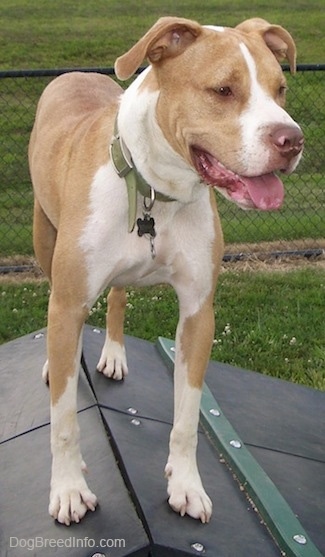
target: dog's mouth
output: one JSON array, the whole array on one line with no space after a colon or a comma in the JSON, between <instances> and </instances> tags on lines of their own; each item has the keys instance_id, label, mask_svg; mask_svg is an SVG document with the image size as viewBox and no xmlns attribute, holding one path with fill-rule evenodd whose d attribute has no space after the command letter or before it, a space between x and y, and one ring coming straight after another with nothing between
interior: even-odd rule
<instances>
[{"instance_id":1,"label":"dog's mouth","mask_svg":"<svg viewBox=\"0 0 325 557\"><path fill-rule=\"evenodd\" d=\"M197 171L205 183L212 186L220 191L223 195L243 208L250 209L257 209L265 211L276 210L280 208L283 202L284 196L284 188L280 179L272 172L264 175L253 177L240 176L228 169L220 162L207 152L197 147L192 147L193 162Z\"/></svg>"}]
</instances>

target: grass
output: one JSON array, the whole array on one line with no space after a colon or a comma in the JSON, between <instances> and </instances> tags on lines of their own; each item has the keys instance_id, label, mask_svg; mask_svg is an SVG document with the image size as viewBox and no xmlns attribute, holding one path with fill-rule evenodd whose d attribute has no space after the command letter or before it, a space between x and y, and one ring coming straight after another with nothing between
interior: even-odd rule
<instances>
[{"instance_id":1,"label":"grass","mask_svg":"<svg viewBox=\"0 0 325 557\"><path fill-rule=\"evenodd\" d=\"M2 29L0 41L2 68L25 68L54 67L86 65L112 65L116 57L134 42L162 15L177 15L198 20L203 23L233 26L244 19L258 15L272 22L289 27L299 46L299 62L317 63L323 61L324 45L324 13L322 0L298 0L291 4L278 0L269 3L262 0L227 0L206 0L200 3L195 0L183 0L176 2L169 0L163 2L156 0L127 0L123 2L116 0L78 0L57 0L53 2L41 0L2 0L0 11Z\"/></svg>"},{"instance_id":2,"label":"grass","mask_svg":"<svg viewBox=\"0 0 325 557\"><path fill-rule=\"evenodd\" d=\"M264 272L229 270L221 274L219 286L215 300L216 332L212 355L213 359L317 388L325 390L325 337L324 314L325 280L324 271L311 267L287 272ZM177 301L174 292L167 286L159 286L146 289L129 289L125 333L154 342L159 335L174 339L178 315ZM46 282L27 282L20 284L9 282L0 284L1 313L0 332L0 342L4 342L46 326L46 316L48 297L48 286ZM103 294L91 310L88 322L95 326L104 327L106 302Z\"/></svg>"}]
</instances>

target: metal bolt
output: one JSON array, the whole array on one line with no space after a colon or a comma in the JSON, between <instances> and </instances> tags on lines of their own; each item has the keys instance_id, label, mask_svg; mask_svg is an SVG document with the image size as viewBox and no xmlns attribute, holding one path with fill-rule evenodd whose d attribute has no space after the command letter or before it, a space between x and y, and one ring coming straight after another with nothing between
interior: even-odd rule
<instances>
[{"instance_id":1,"label":"metal bolt","mask_svg":"<svg viewBox=\"0 0 325 557\"><path fill-rule=\"evenodd\" d=\"M107 556L103 553L96 553L91 556L93 557L105 557Z\"/></svg>"},{"instance_id":2,"label":"metal bolt","mask_svg":"<svg viewBox=\"0 0 325 557\"><path fill-rule=\"evenodd\" d=\"M134 409L136 408L131 407L127 410L130 414L134 415L138 413L138 410Z\"/></svg>"},{"instance_id":3,"label":"metal bolt","mask_svg":"<svg viewBox=\"0 0 325 557\"><path fill-rule=\"evenodd\" d=\"M205 552L205 548L202 543L197 542L192 544L191 543L191 548L200 553L204 553Z\"/></svg>"},{"instance_id":4,"label":"metal bolt","mask_svg":"<svg viewBox=\"0 0 325 557\"><path fill-rule=\"evenodd\" d=\"M141 425L141 421L138 419L133 419L132 418L131 423L136 426L140 426Z\"/></svg>"},{"instance_id":5,"label":"metal bolt","mask_svg":"<svg viewBox=\"0 0 325 557\"><path fill-rule=\"evenodd\" d=\"M175 347L172 347L169 349L173 352L175 352Z\"/></svg>"},{"instance_id":6,"label":"metal bolt","mask_svg":"<svg viewBox=\"0 0 325 557\"><path fill-rule=\"evenodd\" d=\"M40 332L41 333L36 333L33 337L33 339L37 340L42 338L44 337L44 333Z\"/></svg>"},{"instance_id":7,"label":"metal bolt","mask_svg":"<svg viewBox=\"0 0 325 557\"><path fill-rule=\"evenodd\" d=\"M301 545L303 545L307 544L307 540L305 536L301 534L298 534L293 536L294 541Z\"/></svg>"},{"instance_id":8,"label":"metal bolt","mask_svg":"<svg viewBox=\"0 0 325 557\"><path fill-rule=\"evenodd\" d=\"M231 440L230 443L231 446L237 449L241 448L242 445L240 441L238 440Z\"/></svg>"},{"instance_id":9,"label":"metal bolt","mask_svg":"<svg viewBox=\"0 0 325 557\"><path fill-rule=\"evenodd\" d=\"M101 330L97 328L93 328L93 332L97 334L101 334Z\"/></svg>"},{"instance_id":10,"label":"metal bolt","mask_svg":"<svg viewBox=\"0 0 325 557\"><path fill-rule=\"evenodd\" d=\"M214 416L219 417L221 414L219 410L214 408L213 408L208 411Z\"/></svg>"}]
</instances>

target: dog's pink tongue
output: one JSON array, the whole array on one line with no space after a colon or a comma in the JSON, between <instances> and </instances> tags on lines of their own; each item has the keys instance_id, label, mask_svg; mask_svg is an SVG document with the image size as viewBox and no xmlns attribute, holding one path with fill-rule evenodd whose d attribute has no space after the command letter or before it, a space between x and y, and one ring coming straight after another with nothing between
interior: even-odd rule
<instances>
[{"instance_id":1,"label":"dog's pink tongue","mask_svg":"<svg viewBox=\"0 0 325 557\"><path fill-rule=\"evenodd\" d=\"M241 177L241 179L244 183L252 200L258 209L267 211L268 210L272 210L279 209L283 203L284 195L284 188L280 179L275 174L271 173L256 177L249 178L245 177Z\"/></svg>"}]
</instances>

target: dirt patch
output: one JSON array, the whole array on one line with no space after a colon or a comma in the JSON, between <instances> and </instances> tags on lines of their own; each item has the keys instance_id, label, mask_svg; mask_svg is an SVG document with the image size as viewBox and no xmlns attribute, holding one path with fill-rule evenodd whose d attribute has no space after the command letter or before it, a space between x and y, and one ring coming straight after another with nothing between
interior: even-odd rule
<instances>
[{"instance_id":1,"label":"dirt patch","mask_svg":"<svg viewBox=\"0 0 325 557\"><path fill-rule=\"evenodd\" d=\"M230 254L251 254L258 255L261 257L270 257L270 254L278 252L282 253L290 251L299 253L306 252L310 250L321 250L325 253L325 239L320 238L318 239L312 239L296 240L291 242L282 240L273 242L248 243L237 243L226 245L225 253Z\"/></svg>"},{"instance_id":2,"label":"dirt patch","mask_svg":"<svg viewBox=\"0 0 325 557\"><path fill-rule=\"evenodd\" d=\"M305 257L281 257L264 259L260 259L256 257L250 257L241 261L229 262L223 263L221 272L234 271L249 272L290 272L299 269L312 267L317 269L321 269L325 271L325 255L307 258Z\"/></svg>"},{"instance_id":3,"label":"dirt patch","mask_svg":"<svg viewBox=\"0 0 325 557\"><path fill-rule=\"evenodd\" d=\"M225 254L229 256L229 262L223 262L222 271L232 270L264 272L278 272L291 271L300 268L306 268L311 266L325 270L325 239L307 239L291 242L277 241L279 242L264 242L253 244L232 244L226 247ZM234 254L235 258L231 259Z\"/></svg>"},{"instance_id":4,"label":"dirt patch","mask_svg":"<svg viewBox=\"0 0 325 557\"><path fill-rule=\"evenodd\" d=\"M0 258L0 284L11 283L35 282L43 281L47 280L42 271L32 256L20 256L19 255L10 257Z\"/></svg>"}]
</instances>

